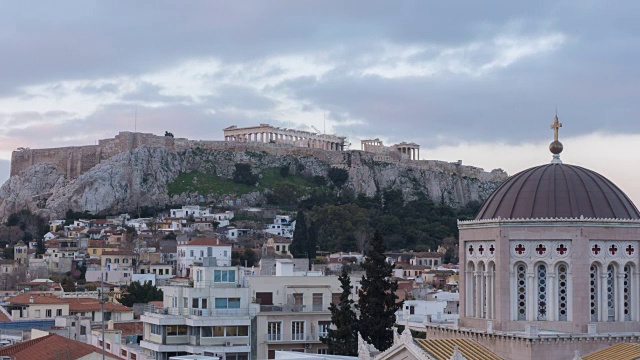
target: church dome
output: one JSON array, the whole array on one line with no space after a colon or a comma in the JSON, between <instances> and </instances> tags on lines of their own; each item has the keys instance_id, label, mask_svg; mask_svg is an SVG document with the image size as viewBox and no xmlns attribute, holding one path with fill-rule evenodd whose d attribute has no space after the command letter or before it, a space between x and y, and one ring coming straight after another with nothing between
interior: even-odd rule
<instances>
[{"instance_id":1,"label":"church dome","mask_svg":"<svg viewBox=\"0 0 640 360\"><path fill-rule=\"evenodd\" d=\"M510 177L494 191L482 206L475 220L485 219L502 218L510 219L521 218L578 218L582 216L590 218L640 219L640 213L630 199L615 184L596 172L577 166L558 163L553 163L530 168Z\"/></svg>"}]
</instances>

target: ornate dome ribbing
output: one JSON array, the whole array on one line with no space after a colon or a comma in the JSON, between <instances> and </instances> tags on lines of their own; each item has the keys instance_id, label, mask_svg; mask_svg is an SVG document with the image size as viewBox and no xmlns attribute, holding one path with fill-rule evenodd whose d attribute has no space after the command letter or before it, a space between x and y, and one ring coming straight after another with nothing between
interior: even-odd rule
<instances>
[{"instance_id":1,"label":"ornate dome ribbing","mask_svg":"<svg viewBox=\"0 0 640 360\"><path fill-rule=\"evenodd\" d=\"M510 177L485 201L476 217L477 220L499 218L578 218L582 216L592 218L640 219L640 213L634 204L615 184L596 172L577 166L558 163L553 163L528 169Z\"/></svg>"}]
</instances>

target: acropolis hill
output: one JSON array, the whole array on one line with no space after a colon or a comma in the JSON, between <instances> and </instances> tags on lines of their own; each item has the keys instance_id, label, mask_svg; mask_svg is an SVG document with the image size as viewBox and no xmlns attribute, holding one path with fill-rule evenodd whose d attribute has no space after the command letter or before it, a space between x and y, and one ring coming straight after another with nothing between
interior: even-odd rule
<instances>
[{"instance_id":1,"label":"acropolis hill","mask_svg":"<svg viewBox=\"0 0 640 360\"><path fill-rule=\"evenodd\" d=\"M363 140L359 150L347 150L346 137L261 125L242 128L231 126L224 129L224 141L207 141L176 138L170 133L162 136L147 133L121 132L113 138L100 140L97 145L91 145L44 149L30 149L20 148L13 152L11 163L11 177L0 189L0 219L4 219L12 212L27 207L53 217L62 215L67 209L106 213L132 210L142 206L163 207L167 205L195 203L203 201L228 204L253 205L266 203L265 194L271 190L261 185L250 193L222 194L214 189L199 187L206 177L231 178L236 163L250 163L254 173L260 174L269 169L288 166L292 174L308 178L320 176L326 177L329 169L334 167L346 169L350 176L344 187L370 196L383 189L400 189L406 197L413 197L418 192L423 192L435 201L443 201L453 206L462 206L472 200L483 200L507 175L500 169L487 172L480 168L433 160L418 160L420 145L405 142L385 147L379 139Z\"/></svg>"}]
</instances>

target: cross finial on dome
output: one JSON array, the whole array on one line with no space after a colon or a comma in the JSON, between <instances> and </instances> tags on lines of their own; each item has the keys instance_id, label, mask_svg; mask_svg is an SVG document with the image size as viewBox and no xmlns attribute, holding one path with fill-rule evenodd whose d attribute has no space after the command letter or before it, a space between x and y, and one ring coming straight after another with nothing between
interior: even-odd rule
<instances>
[{"instance_id":1,"label":"cross finial on dome","mask_svg":"<svg viewBox=\"0 0 640 360\"><path fill-rule=\"evenodd\" d=\"M560 159L560 155L559 154L563 151L563 147L562 143L558 140L559 130L562 126L562 123L560 123L556 112L553 124L549 127L554 130L554 141L550 144L549 148L553 155L552 163L562 163Z\"/></svg>"}]
</instances>

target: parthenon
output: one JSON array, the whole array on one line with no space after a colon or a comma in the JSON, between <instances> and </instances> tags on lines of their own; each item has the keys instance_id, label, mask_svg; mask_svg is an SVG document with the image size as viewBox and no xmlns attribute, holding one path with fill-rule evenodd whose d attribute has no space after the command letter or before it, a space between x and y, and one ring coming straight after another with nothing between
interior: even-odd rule
<instances>
[{"instance_id":1,"label":"parthenon","mask_svg":"<svg viewBox=\"0 0 640 360\"><path fill-rule=\"evenodd\" d=\"M296 147L313 148L327 150L340 151L344 150L346 137L328 134L321 134L305 131L275 127L268 124L261 124L258 126L239 128L236 126L231 126L224 129L224 138L226 142L261 143L287 144Z\"/></svg>"}]
</instances>

